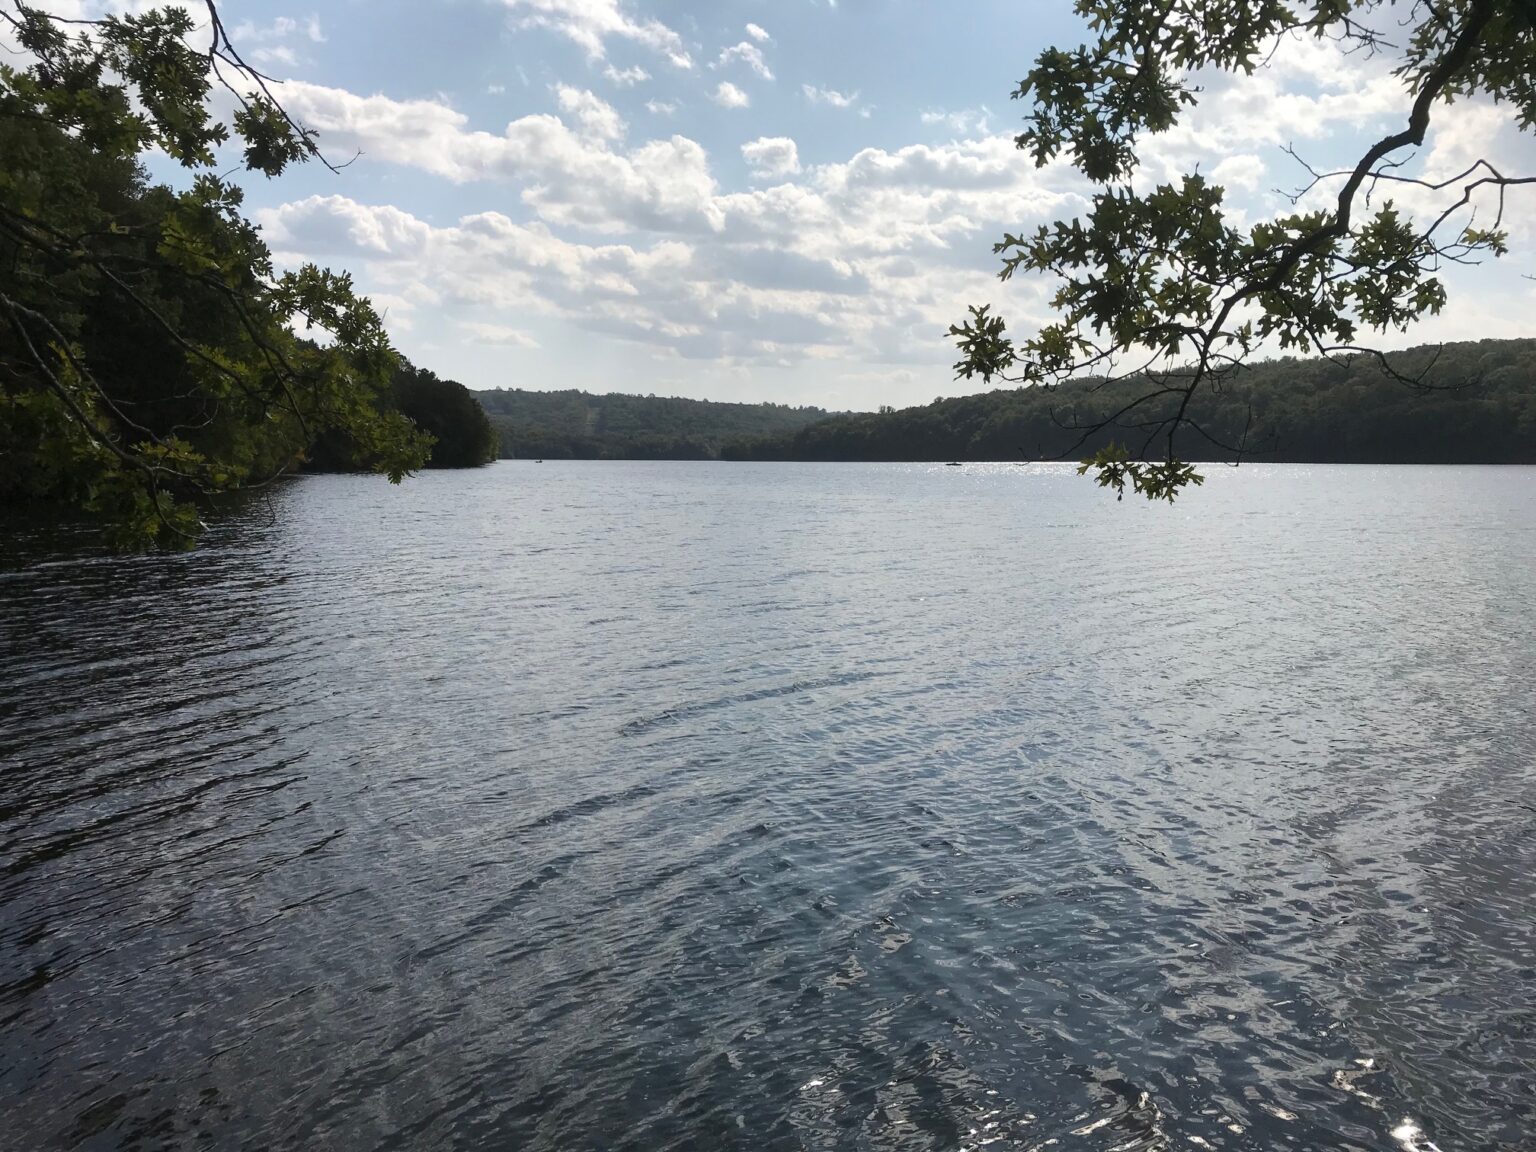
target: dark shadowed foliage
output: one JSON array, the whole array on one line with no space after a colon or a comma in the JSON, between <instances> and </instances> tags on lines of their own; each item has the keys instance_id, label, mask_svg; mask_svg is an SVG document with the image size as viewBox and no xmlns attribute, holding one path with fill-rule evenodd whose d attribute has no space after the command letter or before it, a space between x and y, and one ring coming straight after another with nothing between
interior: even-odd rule
<instances>
[{"instance_id":1,"label":"dark shadowed foliage","mask_svg":"<svg viewBox=\"0 0 1536 1152\"><path fill-rule=\"evenodd\" d=\"M392 393L395 406L420 429L435 438L427 466L433 468L477 467L493 462L498 456L499 436L486 413L470 390L456 381L440 378L430 371L404 362L394 377Z\"/></svg>"},{"instance_id":2,"label":"dark shadowed foliage","mask_svg":"<svg viewBox=\"0 0 1536 1152\"><path fill-rule=\"evenodd\" d=\"M359 445L358 461L397 479L423 463L427 443L399 415L381 407L396 360L379 317L346 276L310 266L279 274L256 228L242 214L243 196L217 149L231 141L243 146L246 170L269 177L320 153L311 134L290 120L267 91L265 78L244 65L212 3L199 8L200 27L183 8L169 8L91 21L66 20L14 1L0 15L22 50L0 64L0 455L0 502L62 517L95 519L125 546L190 543L200 529L198 507L207 497L258 488L300 463L317 436ZM149 186L138 162L154 152L181 166L180 190ZM216 113L226 97L236 110L224 120ZM300 341L295 330L313 330L321 341Z\"/></svg>"},{"instance_id":3,"label":"dark shadowed foliage","mask_svg":"<svg viewBox=\"0 0 1536 1152\"><path fill-rule=\"evenodd\" d=\"M393 374L388 394L379 401L380 410L406 418L429 445L425 468L453 468L476 467L493 462L498 456L499 434L472 391L456 381L443 379L399 356L399 365ZM306 470L314 472L366 471L371 465L366 446L350 440L344 432L334 431L320 435L306 457Z\"/></svg>"}]
</instances>

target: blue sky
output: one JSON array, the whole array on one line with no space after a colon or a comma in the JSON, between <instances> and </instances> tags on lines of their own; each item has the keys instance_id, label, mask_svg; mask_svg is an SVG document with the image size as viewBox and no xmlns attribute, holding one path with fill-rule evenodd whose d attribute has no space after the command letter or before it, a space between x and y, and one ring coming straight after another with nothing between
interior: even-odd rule
<instances>
[{"instance_id":1,"label":"blue sky","mask_svg":"<svg viewBox=\"0 0 1536 1152\"><path fill-rule=\"evenodd\" d=\"M397 345L416 362L474 387L579 388L857 408L917 403L974 389L952 379L945 329L972 302L995 301L1021 331L1046 318L1047 282L996 283L993 240L1083 210L1088 189L1064 165L1037 170L1011 145L1023 110L1008 97L1041 48L1082 38L1068 0L982 0L961 6L921 0L315 0L225 0L222 11L250 59L286 81L280 94L336 160L362 154L338 176L315 165L248 188L249 204L281 261L347 267L386 313ZM1292 142L1316 165L1334 164L1403 118L1408 101L1383 62L1344 57L1328 44L1291 43L1252 81L1211 78L1206 100L1185 126L1147 145L1144 179L1168 179L1196 164L1224 181L1240 218L1272 214L1302 174L1282 149ZM1453 301L1445 316L1399 342L1532 334L1536 303L1528 244L1498 269L1452 277ZM1419 157L1421 170L1439 173L1480 152L1533 171L1532 148L1496 107L1460 103Z\"/></svg>"}]
</instances>

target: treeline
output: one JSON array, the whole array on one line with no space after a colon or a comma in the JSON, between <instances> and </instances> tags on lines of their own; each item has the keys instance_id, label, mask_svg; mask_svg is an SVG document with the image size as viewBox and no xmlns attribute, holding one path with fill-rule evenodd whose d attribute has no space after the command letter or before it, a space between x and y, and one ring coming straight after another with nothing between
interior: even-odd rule
<instances>
[{"instance_id":1,"label":"treeline","mask_svg":"<svg viewBox=\"0 0 1536 1152\"><path fill-rule=\"evenodd\" d=\"M600 395L574 390L547 392L505 389L477 393L498 434L503 458L648 459L718 459L724 443L790 432L826 419L832 414L820 408L767 404L728 403L616 393Z\"/></svg>"},{"instance_id":2,"label":"treeline","mask_svg":"<svg viewBox=\"0 0 1536 1152\"><path fill-rule=\"evenodd\" d=\"M1175 444L1180 457L1194 461L1230 459L1226 446L1245 442L1251 459L1319 463L1536 463L1536 340L1484 341L1411 349L1390 357L1395 372L1424 379L1422 388L1410 386L1385 374L1375 359L1361 355L1342 362L1288 358L1249 365L1217 391L1201 390L1190 413L1210 439L1184 428ZM961 461L1083 458L1112 442L1140 450L1148 432L1132 427L1171 414L1171 399L1140 407L1120 425L1084 433L1148 391L1148 380L1132 379L1108 384L1088 380L1054 389L1015 389L934 401L927 406L839 416L774 435L735 438L722 445L721 457L734 460L845 461ZM1156 438L1145 449L1156 457L1167 445Z\"/></svg>"}]
</instances>

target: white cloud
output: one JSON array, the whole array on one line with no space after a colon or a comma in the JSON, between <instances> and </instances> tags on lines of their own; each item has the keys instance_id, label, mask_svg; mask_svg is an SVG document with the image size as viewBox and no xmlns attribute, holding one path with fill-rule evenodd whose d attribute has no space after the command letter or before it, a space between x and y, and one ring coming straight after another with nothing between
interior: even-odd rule
<instances>
[{"instance_id":1,"label":"white cloud","mask_svg":"<svg viewBox=\"0 0 1536 1152\"><path fill-rule=\"evenodd\" d=\"M645 106L647 110L654 115L670 117L678 111L679 105L675 102L666 102L653 99L648 101Z\"/></svg>"},{"instance_id":2,"label":"white cloud","mask_svg":"<svg viewBox=\"0 0 1536 1152\"><path fill-rule=\"evenodd\" d=\"M748 23L745 27L746 33L752 38L760 42L769 42L772 38L768 32L760 26L754 23Z\"/></svg>"},{"instance_id":3,"label":"white cloud","mask_svg":"<svg viewBox=\"0 0 1536 1152\"><path fill-rule=\"evenodd\" d=\"M509 123L501 135L469 130L465 115L438 100L395 101L383 96L361 97L346 91L295 81L284 86L284 100L291 112L321 133L328 145L360 150L366 158L414 167L458 183L493 180L523 183L522 201L548 221L608 232L632 227L704 231L719 225L713 202L717 189L703 148L681 136L650 142L627 152L611 147L623 128L612 108L591 94L568 88L559 98L565 114L580 131L553 115L530 115Z\"/></svg>"},{"instance_id":4,"label":"white cloud","mask_svg":"<svg viewBox=\"0 0 1536 1152\"><path fill-rule=\"evenodd\" d=\"M493 345L534 349L541 347L537 339L525 330L510 327L496 323L476 321L458 321L457 326L475 337L479 342Z\"/></svg>"},{"instance_id":5,"label":"white cloud","mask_svg":"<svg viewBox=\"0 0 1536 1152\"><path fill-rule=\"evenodd\" d=\"M486 94L491 95L500 95L506 93L506 87L504 84L495 83L487 85Z\"/></svg>"},{"instance_id":6,"label":"white cloud","mask_svg":"<svg viewBox=\"0 0 1536 1152\"><path fill-rule=\"evenodd\" d=\"M969 136L985 135L989 132L991 112L986 106L975 108L962 109L957 111L931 110L920 113L920 123L928 126L943 125L959 136Z\"/></svg>"},{"instance_id":7,"label":"white cloud","mask_svg":"<svg viewBox=\"0 0 1536 1152\"><path fill-rule=\"evenodd\" d=\"M604 73L605 78L619 87L631 87L649 80L651 75L644 69L638 66L620 69L610 65L605 68Z\"/></svg>"},{"instance_id":8,"label":"white cloud","mask_svg":"<svg viewBox=\"0 0 1536 1152\"><path fill-rule=\"evenodd\" d=\"M625 134L626 124L613 107L590 92L562 85L556 88L556 98L560 109L579 124L584 134L603 140L617 140Z\"/></svg>"},{"instance_id":9,"label":"white cloud","mask_svg":"<svg viewBox=\"0 0 1536 1152\"><path fill-rule=\"evenodd\" d=\"M714 102L727 109L742 109L750 106L750 98L742 89L729 82L721 82L711 97Z\"/></svg>"},{"instance_id":10,"label":"white cloud","mask_svg":"<svg viewBox=\"0 0 1536 1152\"><path fill-rule=\"evenodd\" d=\"M809 84L803 84L802 90L807 100L813 104L824 104L835 108L844 109L853 108L859 97L859 92L845 93L836 90L820 88Z\"/></svg>"},{"instance_id":11,"label":"white cloud","mask_svg":"<svg viewBox=\"0 0 1536 1152\"><path fill-rule=\"evenodd\" d=\"M326 39L318 16L310 15L302 24L294 18L283 16L275 17L270 24L259 25L249 20L242 21L231 28L229 34L232 41L247 46L246 51L252 63L264 68L296 68L306 61L291 41L305 39L312 43L323 43Z\"/></svg>"},{"instance_id":12,"label":"white cloud","mask_svg":"<svg viewBox=\"0 0 1536 1152\"><path fill-rule=\"evenodd\" d=\"M773 75L760 49L754 44L744 41L733 46L723 49L718 59L711 67L716 68L726 67L734 61L739 61L743 63L764 80L773 80Z\"/></svg>"},{"instance_id":13,"label":"white cloud","mask_svg":"<svg viewBox=\"0 0 1536 1152\"><path fill-rule=\"evenodd\" d=\"M270 67L274 65L280 65L291 68L299 65L300 59L296 51L291 46L278 44L256 48L252 51L251 56L252 61L259 65Z\"/></svg>"},{"instance_id":14,"label":"white cloud","mask_svg":"<svg viewBox=\"0 0 1536 1152\"><path fill-rule=\"evenodd\" d=\"M742 145L741 154L751 169L754 176L761 178L775 178L799 173L801 169L797 146L794 140L783 137L764 137Z\"/></svg>"},{"instance_id":15,"label":"white cloud","mask_svg":"<svg viewBox=\"0 0 1536 1152\"><path fill-rule=\"evenodd\" d=\"M405 259L423 256L431 233L430 226L401 210L387 205L373 207L366 211L357 211L354 202L339 196L315 196L272 212L258 212L257 218L269 232L268 239L288 248L322 254L349 251L365 256Z\"/></svg>"},{"instance_id":16,"label":"white cloud","mask_svg":"<svg viewBox=\"0 0 1536 1152\"><path fill-rule=\"evenodd\" d=\"M230 38L237 43L259 43L285 40L298 34L315 43L325 42L326 38L318 15L311 14L301 23L294 18L283 16L275 17L270 24L259 25L248 19L242 21L230 28Z\"/></svg>"},{"instance_id":17,"label":"white cloud","mask_svg":"<svg viewBox=\"0 0 1536 1152\"><path fill-rule=\"evenodd\" d=\"M627 245L592 246L565 241L539 226L523 226L494 211L467 216L449 227L434 227L391 208L363 205L343 197L315 197L257 213L265 234L280 258L335 258L348 261L372 297L393 304L426 293L455 316L455 323L478 337L528 346L517 334L535 339L526 329L510 329L500 318L510 313L651 345L688 359L740 358L754 362L771 362L847 347L857 332L872 322L862 316L870 282L845 262L819 260L760 244L698 246L673 240L658 241L643 249Z\"/></svg>"},{"instance_id":18,"label":"white cloud","mask_svg":"<svg viewBox=\"0 0 1536 1152\"><path fill-rule=\"evenodd\" d=\"M249 20L243 20L230 29L230 38L237 43L241 42L281 40L293 34L299 27L297 21L289 17L278 16L269 25L258 25Z\"/></svg>"},{"instance_id":19,"label":"white cloud","mask_svg":"<svg viewBox=\"0 0 1536 1152\"><path fill-rule=\"evenodd\" d=\"M1217 164L1211 174L1212 180L1228 188L1235 188L1250 191L1257 191L1266 173L1266 166L1263 160L1256 155L1245 153L1227 157Z\"/></svg>"},{"instance_id":20,"label":"white cloud","mask_svg":"<svg viewBox=\"0 0 1536 1152\"><path fill-rule=\"evenodd\" d=\"M458 322L499 325L516 313L532 335L548 322L653 346L659 354L739 366L832 361L926 365L941 373L948 351L940 334L970 303L996 294L988 241L998 233L1070 213L1075 204L1056 169L1038 173L1007 137L896 150L865 149L841 163L805 168L788 137L760 137L740 149L754 175L775 183L753 191L721 192L701 146L681 136L628 148L609 130L573 132L555 117L527 117L499 136L470 130L458 112L433 102L401 102L387 118L379 101L300 86L306 103L347 110L349 130L365 154L468 178L522 185L522 202L543 222L519 223L499 212L482 212L441 228L387 206L367 206L339 197L312 197L260 215L269 242L283 258L336 258L357 272L362 290L393 302L429 291ZM570 88L561 98L563 117L597 127L610 123L588 94ZM625 241L598 246L557 235L551 228L606 232Z\"/></svg>"},{"instance_id":21,"label":"white cloud","mask_svg":"<svg viewBox=\"0 0 1536 1152\"><path fill-rule=\"evenodd\" d=\"M680 35L659 21L631 15L622 0L502 0L516 14L520 26L548 28L566 36L585 50L591 59L600 60L606 58L606 42L611 38L627 39L657 51L679 68L691 68L693 63Z\"/></svg>"},{"instance_id":22,"label":"white cloud","mask_svg":"<svg viewBox=\"0 0 1536 1152\"><path fill-rule=\"evenodd\" d=\"M721 193L703 147L683 135L626 146L616 112L592 94L569 88L557 92L562 116L532 115L511 122L500 135L471 129L464 115L441 101L399 101L293 81L284 91L293 112L320 130L325 143L362 151L366 163L383 161L412 167L461 183L490 180L520 186L523 205L546 222L609 233L650 231L689 236L739 229L754 242L791 244L803 254L823 258L947 250L956 239L1011 227L1059 209L1077 184L1057 166L1039 173L1008 137L860 151L844 163L815 166L799 182L753 192ZM759 171L790 172L789 143L771 138L746 145L743 156ZM983 244L965 259L990 268Z\"/></svg>"},{"instance_id":23,"label":"white cloud","mask_svg":"<svg viewBox=\"0 0 1536 1152\"><path fill-rule=\"evenodd\" d=\"M925 189L954 188L984 189L1010 187L1028 176L1028 161L1015 147L1011 138L993 137L977 141L954 142L944 146L910 145L894 152L871 148L860 151L845 164L825 166L820 172L824 184L832 183L839 187L909 187Z\"/></svg>"}]
</instances>

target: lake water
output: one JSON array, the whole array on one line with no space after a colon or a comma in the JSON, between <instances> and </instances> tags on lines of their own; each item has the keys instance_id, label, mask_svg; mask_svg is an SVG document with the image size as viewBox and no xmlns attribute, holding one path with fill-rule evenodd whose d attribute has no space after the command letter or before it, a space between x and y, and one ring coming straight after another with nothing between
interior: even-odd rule
<instances>
[{"instance_id":1,"label":"lake water","mask_svg":"<svg viewBox=\"0 0 1536 1152\"><path fill-rule=\"evenodd\" d=\"M0 1142L6 1149L1036 1149L1528 1149L1536 1132L1536 469L1213 466L1207 486L1172 508L1117 502L1065 468L552 463L423 476L397 489L369 477L306 477L216 529L199 552L163 557L11 558L0 578Z\"/></svg>"}]
</instances>

